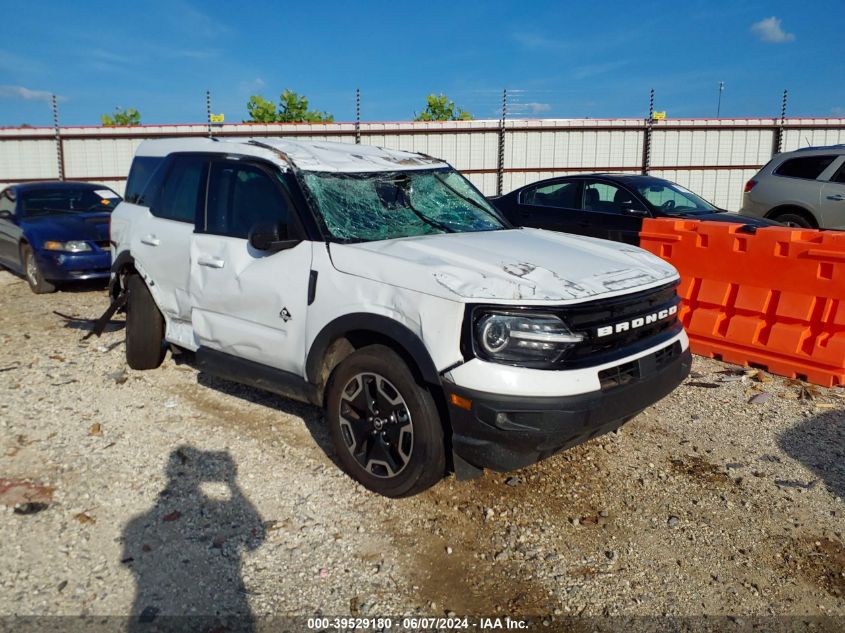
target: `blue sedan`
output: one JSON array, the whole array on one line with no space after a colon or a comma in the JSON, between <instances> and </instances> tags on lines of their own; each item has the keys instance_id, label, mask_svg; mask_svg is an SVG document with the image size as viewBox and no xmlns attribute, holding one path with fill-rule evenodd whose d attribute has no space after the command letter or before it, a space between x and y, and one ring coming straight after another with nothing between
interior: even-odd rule
<instances>
[{"instance_id":1,"label":"blue sedan","mask_svg":"<svg viewBox=\"0 0 845 633\"><path fill-rule=\"evenodd\" d=\"M94 279L107 279L110 273L111 259L109 236L110 213L121 199L119 195L107 187L88 183L55 181L11 185L0 193L0 263L15 272L24 275L34 293L42 294L55 291L57 282Z\"/></svg>"}]
</instances>

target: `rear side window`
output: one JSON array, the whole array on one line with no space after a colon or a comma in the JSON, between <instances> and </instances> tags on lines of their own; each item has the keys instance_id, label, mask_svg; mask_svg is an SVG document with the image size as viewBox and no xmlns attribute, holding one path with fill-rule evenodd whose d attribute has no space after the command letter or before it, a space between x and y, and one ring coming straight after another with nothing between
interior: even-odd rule
<instances>
[{"instance_id":1,"label":"rear side window","mask_svg":"<svg viewBox=\"0 0 845 633\"><path fill-rule=\"evenodd\" d=\"M125 201L135 204L143 204L142 197L144 189L155 171L163 161L163 157L136 157L133 161L126 184Z\"/></svg>"},{"instance_id":2,"label":"rear side window","mask_svg":"<svg viewBox=\"0 0 845 633\"><path fill-rule=\"evenodd\" d=\"M207 165L206 158L191 156L173 157L173 159L151 212L158 217L184 222L194 223L201 200L201 188L204 188Z\"/></svg>"},{"instance_id":3,"label":"rear side window","mask_svg":"<svg viewBox=\"0 0 845 633\"><path fill-rule=\"evenodd\" d=\"M797 178L814 180L835 160L836 156L830 155L824 155L820 156L810 156L788 159L773 171L777 175Z\"/></svg>"},{"instance_id":4,"label":"rear side window","mask_svg":"<svg viewBox=\"0 0 845 633\"><path fill-rule=\"evenodd\" d=\"M288 204L278 185L270 174L254 165L230 162L217 162L212 165L205 222L205 232L247 239L250 230L258 223L272 223L282 227L287 225L289 220Z\"/></svg>"},{"instance_id":5,"label":"rear side window","mask_svg":"<svg viewBox=\"0 0 845 633\"><path fill-rule=\"evenodd\" d=\"M521 203L526 204L558 208L580 209L579 183L575 182L559 182L553 184L537 187L524 191L521 196Z\"/></svg>"}]
</instances>

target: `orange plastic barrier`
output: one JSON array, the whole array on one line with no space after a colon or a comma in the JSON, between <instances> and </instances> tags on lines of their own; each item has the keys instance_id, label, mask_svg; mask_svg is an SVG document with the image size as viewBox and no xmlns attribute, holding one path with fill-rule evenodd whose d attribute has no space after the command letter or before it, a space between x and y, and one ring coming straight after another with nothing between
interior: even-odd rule
<instances>
[{"instance_id":1,"label":"orange plastic barrier","mask_svg":"<svg viewBox=\"0 0 845 633\"><path fill-rule=\"evenodd\" d=\"M694 353L741 365L762 367L773 373L826 386L845 384L845 233L777 227L760 228L755 234L744 232L741 224L663 219L645 219L640 235L641 246L671 263L680 271L682 281L678 291L683 301L680 317L688 333Z\"/></svg>"}]
</instances>

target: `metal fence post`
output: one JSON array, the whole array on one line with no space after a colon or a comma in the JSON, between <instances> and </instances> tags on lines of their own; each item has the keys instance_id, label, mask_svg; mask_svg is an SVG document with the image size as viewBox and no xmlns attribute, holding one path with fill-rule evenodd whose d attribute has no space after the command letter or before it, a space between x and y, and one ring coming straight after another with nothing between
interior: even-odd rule
<instances>
[{"instance_id":1,"label":"metal fence post","mask_svg":"<svg viewBox=\"0 0 845 633\"><path fill-rule=\"evenodd\" d=\"M360 122L360 89L356 87L356 98L355 133L355 143L361 145Z\"/></svg>"},{"instance_id":2,"label":"metal fence post","mask_svg":"<svg viewBox=\"0 0 845 633\"><path fill-rule=\"evenodd\" d=\"M776 134L774 149L774 154L780 154L783 150L783 145L785 130L785 121L788 93L788 89L783 91L780 121Z\"/></svg>"},{"instance_id":3,"label":"metal fence post","mask_svg":"<svg viewBox=\"0 0 845 633\"><path fill-rule=\"evenodd\" d=\"M507 112L507 89L504 89L502 99L502 110L499 128L498 151L497 180L497 195L502 195L503 191L504 160L505 158L505 123Z\"/></svg>"},{"instance_id":4,"label":"metal fence post","mask_svg":"<svg viewBox=\"0 0 845 633\"><path fill-rule=\"evenodd\" d=\"M65 179L64 159L63 148L63 142L61 138L58 115L57 97L53 93L51 97L54 128L57 153L57 157L59 180L64 181Z\"/></svg>"},{"instance_id":5,"label":"metal fence post","mask_svg":"<svg viewBox=\"0 0 845 633\"><path fill-rule=\"evenodd\" d=\"M654 89L650 89L649 110L648 117L645 123L643 147L642 172L643 175L648 175L650 170L651 154L652 130L654 118Z\"/></svg>"},{"instance_id":6,"label":"metal fence post","mask_svg":"<svg viewBox=\"0 0 845 633\"><path fill-rule=\"evenodd\" d=\"M210 91L208 89L206 92L207 124L207 128L208 138L212 138L212 128L211 115L212 115Z\"/></svg>"}]
</instances>

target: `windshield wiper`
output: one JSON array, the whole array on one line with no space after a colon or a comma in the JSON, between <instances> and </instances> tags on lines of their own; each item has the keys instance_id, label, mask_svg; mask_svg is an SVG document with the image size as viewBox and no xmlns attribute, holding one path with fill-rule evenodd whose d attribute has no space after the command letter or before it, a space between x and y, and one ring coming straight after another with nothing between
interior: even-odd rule
<instances>
[{"instance_id":1,"label":"windshield wiper","mask_svg":"<svg viewBox=\"0 0 845 633\"><path fill-rule=\"evenodd\" d=\"M434 174L436 179L439 181L448 189L463 200L474 206L494 218L497 222L501 223L501 219L494 213L484 207L476 201L461 193L453 187L440 176L440 174Z\"/></svg>"}]
</instances>

